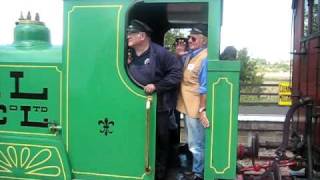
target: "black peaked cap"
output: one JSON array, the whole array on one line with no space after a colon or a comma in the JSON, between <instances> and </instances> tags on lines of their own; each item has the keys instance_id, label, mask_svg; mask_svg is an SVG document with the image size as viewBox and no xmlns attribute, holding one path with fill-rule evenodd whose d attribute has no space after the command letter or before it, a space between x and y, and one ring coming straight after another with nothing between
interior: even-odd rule
<instances>
[{"instance_id":1,"label":"black peaked cap","mask_svg":"<svg viewBox=\"0 0 320 180\"><path fill-rule=\"evenodd\" d=\"M137 20L138 19L133 19L130 23L130 24L127 29L127 32L132 33L141 32L145 32L149 34L152 32L152 29L146 24L141 21Z\"/></svg>"},{"instance_id":2,"label":"black peaked cap","mask_svg":"<svg viewBox=\"0 0 320 180\"><path fill-rule=\"evenodd\" d=\"M193 27L190 32L190 34L201 34L205 36L208 36L208 26L205 24L197 24L194 26Z\"/></svg>"}]
</instances>

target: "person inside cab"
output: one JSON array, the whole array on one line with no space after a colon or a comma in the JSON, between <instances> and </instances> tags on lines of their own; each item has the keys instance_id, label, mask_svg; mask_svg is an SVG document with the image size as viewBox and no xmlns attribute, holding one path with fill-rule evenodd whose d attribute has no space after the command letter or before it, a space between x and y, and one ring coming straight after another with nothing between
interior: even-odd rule
<instances>
[{"instance_id":1,"label":"person inside cab","mask_svg":"<svg viewBox=\"0 0 320 180\"><path fill-rule=\"evenodd\" d=\"M166 179L167 171L168 153L170 144L169 135L170 116L175 108L177 96L177 89L181 81L182 75L182 65L173 54L161 46L151 41L152 30L148 25L138 20L134 19L130 23L127 29L127 34L128 46L131 50L128 65L128 71L135 81L139 83L147 94L157 93L157 97L156 136L156 179L159 180Z\"/></svg>"},{"instance_id":2,"label":"person inside cab","mask_svg":"<svg viewBox=\"0 0 320 180\"><path fill-rule=\"evenodd\" d=\"M207 54L207 26L203 24L199 24L193 27L188 38L188 43L189 51L187 52L183 51L184 47L178 47L186 45L177 43L176 50L177 57L180 57L184 64L183 73L183 77L180 88L177 105L177 110L185 115L185 119L187 139L189 149L193 156L192 173L185 173L183 179L190 180L188 179L201 180L204 176L204 156L205 134L205 128L209 128L209 123L206 113L207 76L207 67L208 63Z\"/></svg>"}]
</instances>

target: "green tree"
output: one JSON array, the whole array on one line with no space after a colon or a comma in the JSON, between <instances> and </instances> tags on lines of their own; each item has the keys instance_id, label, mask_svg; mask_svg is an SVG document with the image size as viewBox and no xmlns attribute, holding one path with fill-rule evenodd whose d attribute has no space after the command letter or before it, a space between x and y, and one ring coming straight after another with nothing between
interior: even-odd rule
<instances>
[{"instance_id":1,"label":"green tree","mask_svg":"<svg viewBox=\"0 0 320 180\"><path fill-rule=\"evenodd\" d=\"M258 60L256 59L250 59L249 55L248 57L248 52L246 48L242 48L238 53L238 60L240 61L241 65L240 78L240 82L243 84L262 84L263 82L263 74L259 74L258 71Z\"/></svg>"},{"instance_id":2,"label":"green tree","mask_svg":"<svg viewBox=\"0 0 320 180\"><path fill-rule=\"evenodd\" d=\"M175 52L175 49L174 44L177 37L183 37L183 34L180 29L171 29L165 34L164 39L164 44L167 49L172 52Z\"/></svg>"},{"instance_id":3,"label":"green tree","mask_svg":"<svg viewBox=\"0 0 320 180\"><path fill-rule=\"evenodd\" d=\"M258 74L258 69L257 60L250 59L249 55L248 57L248 52L246 48L242 49L238 52L238 61L239 59L241 65L240 78L240 82L241 86L240 87L240 91L243 93L255 93L259 94L263 92L263 88L259 85L263 83L263 74ZM240 101L241 103L250 102L258 102L263 101L259 95L254 96L250 95L246 95L244 96L240 96ZM257 86L249 86L247 85L252 85L250 84L255 85Z\"/></svg>"},{"instance_id":4,"label":"green tree","mask_svg":"<svg viewBox=\"0 0 320 180\"><path fill-rule=\"evenodd\" d=\"M278 62L270 65L270 69L271 69L276 72L282 71L283 72L288 72L290 71L290 67L289 63L283 62Z\"/></svg>"}]
</instances>

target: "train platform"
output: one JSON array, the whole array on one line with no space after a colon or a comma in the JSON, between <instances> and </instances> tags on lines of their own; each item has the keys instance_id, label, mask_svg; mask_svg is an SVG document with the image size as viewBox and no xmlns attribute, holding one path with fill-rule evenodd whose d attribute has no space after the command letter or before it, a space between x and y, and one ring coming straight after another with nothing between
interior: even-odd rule
<instances>
[{"instance_id":1,"label":"train platform","mask_svg":"<svg viewBox=\"0 0 320 180\"><path fill-rule=\"evenodd\" d=\"M241 121L250 121L267 122L284 122L285 118L285 115L277 114L239 114L238 116L238 120Z\"/></svg>"}]
</instances>

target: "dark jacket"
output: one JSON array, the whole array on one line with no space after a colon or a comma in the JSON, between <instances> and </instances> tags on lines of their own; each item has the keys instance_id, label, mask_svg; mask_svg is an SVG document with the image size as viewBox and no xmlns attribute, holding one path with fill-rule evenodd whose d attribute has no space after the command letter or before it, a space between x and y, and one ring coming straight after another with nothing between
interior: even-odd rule
<instances>
[{"instance_id":1,"label":"dark jacket","mask_svg":"<svg viewBox=\"0 0 320 180\"><path fill-rule=\"evenodd\" d=\"M150 76L148 76L146 82L139 82L143 85L149 84L151 83L155 84L158 101L157 106L157 111L166 111L171 109L175 109L176 105L177 97L177 89L180 84L182 77L182 63L171 53L167 50L161 46L151 42L150 51L150 64L148 64L149 72ZM129 70L130 72L130 65Z\"/></svg>"},{"instance_id":2,"label":"dark jacket","mask_svg":"<svg viewBox=\"0 0 320 180\"><path fill-rule=\"evenodd\" d=\"M157 95L158 99L157 110L160 111L164 111L176 108L177 94L177 88L179 87L182 77L182 63L174 55L164 48L152 42L151 46L150 59L156 61L155 74L155 79L154 83L156 87Z\"/></svg>"}]
</instances>

